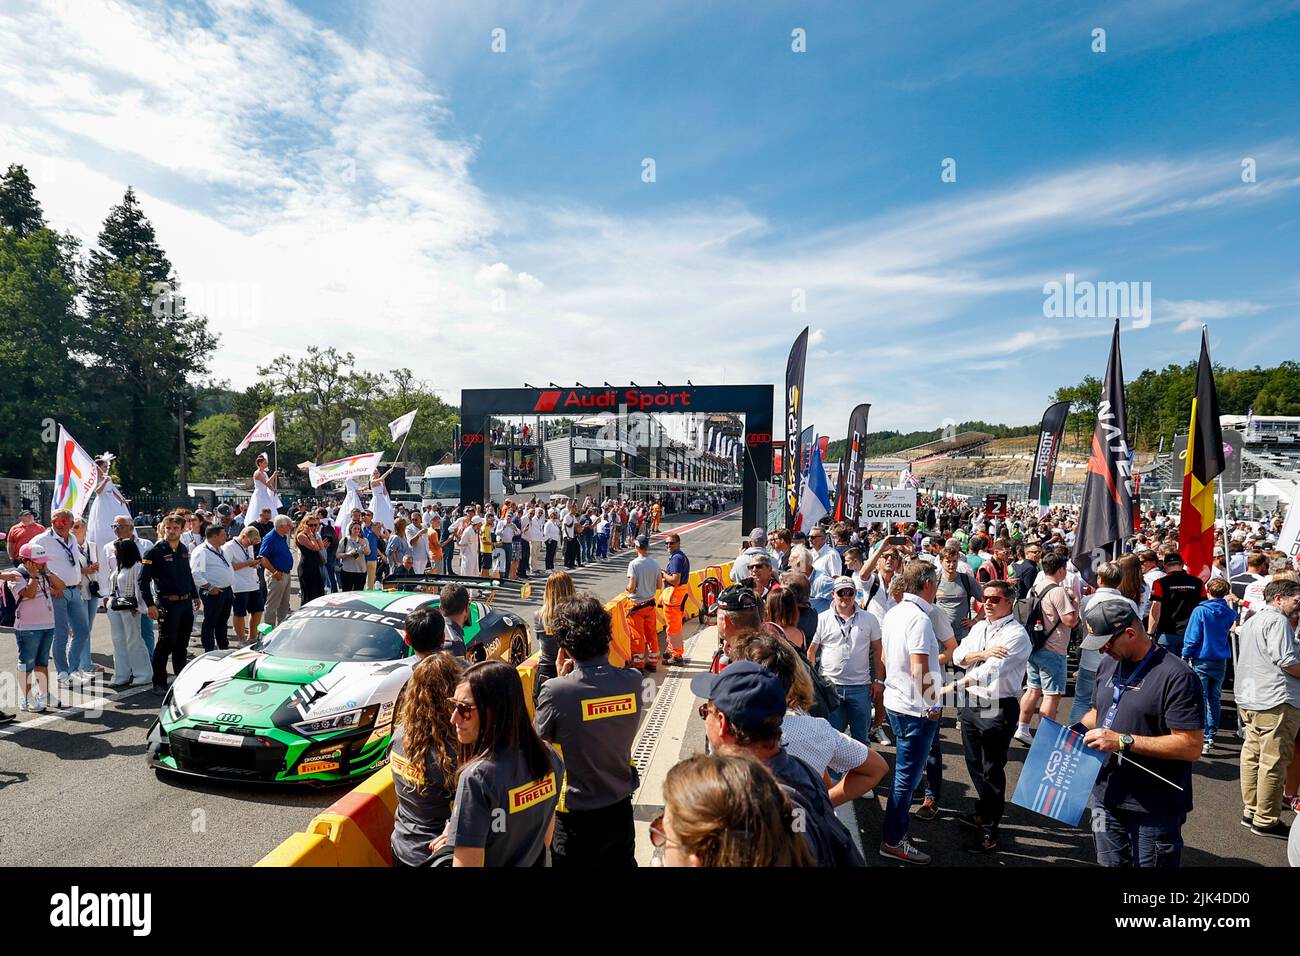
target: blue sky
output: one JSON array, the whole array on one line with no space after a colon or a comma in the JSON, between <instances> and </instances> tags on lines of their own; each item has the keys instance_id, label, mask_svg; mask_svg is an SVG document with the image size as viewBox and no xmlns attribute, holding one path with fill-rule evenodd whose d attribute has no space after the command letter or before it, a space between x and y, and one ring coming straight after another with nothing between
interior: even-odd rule
<instances>
[{"instance_id":1,"label":"blue sky","mask_svg":"<svg viewBox=\"0 0 1300 956\"><path fill-rule=\"evenodd\" d=\"M128 182L138 190L190 297L224 337L212 369L238 387L252 381L258 361L315 343L350 349L373 371L408 364L455 400L460 386L556 380L780 382L789 344L805 323L814 329L806 391L809 419L836 436L855 403L873 402L872 428L924 428L973 417L1019 424L1037 419L1054 388L1103 371L1110 319L1043 317L1044 282L1150 282L1151 324L1123 322L1126 370L1194 360L1203 320L1217 361L1243 367L1297 357L1300 328L1300 3L1166 2L1071 4L658 3L388 2L14 3L0 11L0 161L28 164L52 222L89 238ZM943 159L956 160L956 182L940 181ZM793 29L806 31L806 53L791 51ZM1244 158L1255 160L1256 182L1241 181ZM1106 52L1093 52L1093 29L1105 29ZM644 158L655 160L655 182L641 181ZM505 30L505 53L490 49L496 28Z\"/></svg>"}]
</instances>

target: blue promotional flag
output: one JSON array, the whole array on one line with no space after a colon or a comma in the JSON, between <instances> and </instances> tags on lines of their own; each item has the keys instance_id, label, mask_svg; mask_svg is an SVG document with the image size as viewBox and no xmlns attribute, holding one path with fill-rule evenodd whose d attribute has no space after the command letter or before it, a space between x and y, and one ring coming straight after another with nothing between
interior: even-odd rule
<instances>
[{"instance_id":1,"label":"blue promotional flag","mask_svg":"<svg viewBox=\"0 0 1300 956\"><path fill-rule=\"evenodd\" d=\"M1085 746L1079 733L1043 716L1026 759L1011 803L1074 826L1079 824L1099 773L1109 755Z\"/></svg>"},{"instance_id":2,"label":"blue promotional flag","mask_svg":"<svg viewBox=\"0 0 1300 956\"><path fill-rule=\"evenodd\" d=\"M830 511L829 490L819 444L813 443L812 458L804 477L795 526L795 530L809 530Z\"/></svg>"}]
</instances>

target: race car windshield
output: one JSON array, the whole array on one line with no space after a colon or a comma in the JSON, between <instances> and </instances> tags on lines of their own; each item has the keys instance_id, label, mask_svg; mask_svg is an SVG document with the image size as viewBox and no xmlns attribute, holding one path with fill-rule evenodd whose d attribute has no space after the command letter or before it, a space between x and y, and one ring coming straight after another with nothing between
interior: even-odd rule
<instances>
[{"instance_id":1,"label":"race car windshield","mask_svg":"<svg viewBox=\"0 0 1300 956\"><path fill-rule=\"evenodd\" d=\"M404 657L405 647L401 632L382 623L334 618L319 619L294 615L276 627L263 642L261 648L268 655L286 658L338 662L368 662L398 660Z\"/></svg>"}]
</instances>

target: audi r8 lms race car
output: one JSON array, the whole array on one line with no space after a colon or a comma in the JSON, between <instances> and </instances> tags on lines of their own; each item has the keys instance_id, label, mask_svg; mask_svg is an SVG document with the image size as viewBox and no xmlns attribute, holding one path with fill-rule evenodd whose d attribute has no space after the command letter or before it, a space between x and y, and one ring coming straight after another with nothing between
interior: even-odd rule
<instances>
[{"instance_id":1,"label":"audi r8 lms race car","mask_svg":"<svg viewBox=\"0 0 1300 956\"><path fill-rule=\"evenodd\" d=\"M366 775L387 762L396 703L416 661L404 638L405 617L418 607L438 605L437 585L452 578L401 578L398 586L427 586L433 591L381 590L332 593L309 602L248 648L211 651L187 663L168 690L158 718L148 732L148 760L158 771L249 781L331 784ZM520 616L490 607L495 584L483 583L487 600L472 600L464 637L469 660L496 657L518 665L531 653L531 631Z\"/></svg>"}]
</instances>

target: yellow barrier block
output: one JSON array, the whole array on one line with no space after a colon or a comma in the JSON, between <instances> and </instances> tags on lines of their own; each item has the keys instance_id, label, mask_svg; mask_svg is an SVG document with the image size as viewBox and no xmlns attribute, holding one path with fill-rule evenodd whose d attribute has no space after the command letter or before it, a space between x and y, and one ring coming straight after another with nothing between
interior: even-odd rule
<instances>
[{"instance_id":1,"label":"yellow barrier block","mask_svg":"<svg viewBox=\"0 0 1300 956\"><path fill-rule=\"evenodd\" d=\"M540 661L540 652L536 652L522 664L518 665L516 669L520 676L523 687L525 700L530 719L534 717L535 686L538 666Z\"/></svg>"},{"instance_id":2,"label":"yellow barrier block","mask_svg":"<svg viewBox=\"0 0 1300 956\"><path fill-rule=\"evenodd\" d=\"M260 867L335 867L339 865L334 844L326 837L317 834L294 833L254 865Z\"/></svg>"},{"instance_id":3,"label":"yellow barrier block","mask_svg":"<svg viewBox=\"0 0 1300 956\"><path fill-rule=\"evenodd\" d=\"M317 816L311 823L308 833L320 835L330 841L336 849L338 867L386 867L391 865L379 852L362 829L352 818L334 813L325 812ZM389 825L390 835L392 825L390 820Z\"/></svg>"}]
</instances>

